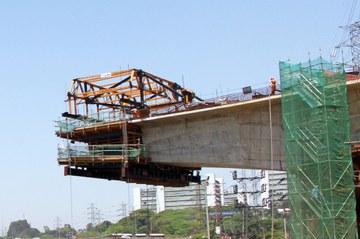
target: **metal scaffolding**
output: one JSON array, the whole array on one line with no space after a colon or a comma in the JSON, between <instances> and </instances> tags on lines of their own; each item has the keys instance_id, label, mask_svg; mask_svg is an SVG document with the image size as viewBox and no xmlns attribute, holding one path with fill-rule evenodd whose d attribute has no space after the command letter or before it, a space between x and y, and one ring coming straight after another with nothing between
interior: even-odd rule
<instances>
[{"instance_id":1,"label":"metal scaffolding","mask_svg":"<svg viewBox=\"0 0 360 239\"><path fill-rule=\"evenodd\" d=\"M292 238L357 238L356 219L353 177L353 169L351 153L351 145L344 143L350 140L350 124L347 99L347 93L345 73L343 66L339 65L334 65L319 58L319 59L300 64L291 64L284 62L280 62L280 69L282 89L282 111L285 137L286 163L288 177L289 199L289 204L291 208L290 229Z\"/></svg>"}]
</instances>

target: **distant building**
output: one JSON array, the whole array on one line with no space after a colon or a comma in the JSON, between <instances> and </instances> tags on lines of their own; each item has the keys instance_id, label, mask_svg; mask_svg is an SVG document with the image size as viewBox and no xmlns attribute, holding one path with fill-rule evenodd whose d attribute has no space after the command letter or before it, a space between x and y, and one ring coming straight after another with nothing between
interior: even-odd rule
<instances>
[{"instance_id":1,"label":"distant building","mask_svg":"<svg viewBox=\"0 0 360 239\"><path fill-rule=\"evenodd\" d=\"M207 186L207 202L208 206L213 207L224 204L224 183L223 178L215 178L215 174L211 173L210 174L206 174Z\"/></svg>"},{"instance_id":2,"label":"distant building","mask_svg":"<svg viewBox=\"0 0 360 239\"><path fill-rule=\"evenodd\" d=\"M287 175L286 171L265 171L265 176L263 180L261 181L262 183L263 191L264 191L261 196L262 200L262 205L265 206L269 206L270 201L273 201L275 205L281 205L285 203L287 203L288 197L288 192Z\"/></svg>"},{"instance_id":3,"label":"distant building","mask_svg":"<svg viewBox=\"0 0 360 239\"><path fill-rule=\"evenodd\" d=\"M140 188L134 188L133 193L134 211L143 208L148 208L157 213L169 209L179 209L195 207L199 208L204 207L206 204L210 207L214 207L218 205L224 205L224 195L223 178L215 178L215 174L206 174L206 179L200 184L191 184L186 187L167 187L159 186L142 189Z\"/></svg>"},{"instance_id":4,"label":"distant building","mask_svg":"<svg viewBox=\"0 0 360 239\"><path fill-rule=\"evenodd\" d=\"M158 207L157 202L157 188L155 187L151 187L144 189L136 188L133 190L134 208L138 209L143 208L147 208L151 210L152 211L156 212Z\"/></svg>"},{"instance_id":5,"label":"distant building","mask_svg":"<svg viewBox=\"0 0 360 239\"><path fill-rule=\"evenodd\" d=\"M165 207L164 206L163 210L170 209L178 209L189 208L193 207L200 208L206 205L205 192L206 189L204 184L192 184L187 187L164 187L164 197L160 199L163 199Z\"/></svg>"},{"instance_id":6,"label":"distant building","mask_svg":"<svg viewBox=\"0 0 360 239\"><path fill-rule=\"evenodd\" d=\"M241 192L236 193L232 191L226 191L224 194L224 201L223 206L232 206L236 205L240 203L245 203L244 196Z\"/></svg>"}]
</instances>

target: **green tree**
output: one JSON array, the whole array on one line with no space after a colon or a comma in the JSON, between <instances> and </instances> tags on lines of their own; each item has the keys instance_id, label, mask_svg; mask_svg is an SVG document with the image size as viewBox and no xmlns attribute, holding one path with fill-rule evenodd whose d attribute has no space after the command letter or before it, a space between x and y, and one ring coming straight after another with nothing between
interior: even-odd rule
<instances>
[{"instance_id":1,"label":"green tree","mask_svg":"<svg viewBox=\"0 0 360 239\"><path fill-rule=\"evenodd\" d=\"M188 208L189 209L171 210L167 210L159 213L156 224L157 226L157 231L171 237L186 237L192 235L194 238L199 237L206 236L206 231L205 214L198 209Z\"/></svg>"},{"instance_id":2,"label":"green tree","mask_svg":"<svg viewBox=\"0 0 360 239\"><path fill-rule=\"evenodd\" d=\"M49 233L53 230L48 231L50 232L42 233L40 236L40 238L45 239L49 239L58 238L58 236L54 236L51 232L51 234Z\"/></svg>"},{"instance_id":3,"label":"green tree","mask_svg":"<svg viewBox=\"0 0 360 239\"><path fill-rule=\"evenodd\" d=\"M223 230L225 234L231 235L237 237L235 238L239 238L242 234L243 228L243 214L240 214L240 213L230 217L223 218Z\"/></svg>"},{"instance_id":4,"label":"green tree","mask_svg":"<svg viewBox=\"0 0 360 239\"><path fill-rule=\"evenodd\" d=\"M58 230L61 238L62 237L66 237L66 238L77 235L77 231L73 228L72 228L70 224L65 224L63 228L59 228L59 230Z\"/></svg>"},{"instance_id":5,"label":"green tree","mask_svg":"<svg viewBox=\"0 0 360 239\"><path fill-rule=\"evenodd\" d=\"M29 228L25 230L21 233L19 235L20 238L30 238L39 237L40 235L40 231L38 229L34 228Z\"/></svg>"},{"instance_id":6,"label":"green tree","mask_svg":"<svg viewBox=\"0 0 360 239\"><path fill-rule=\"evenodd\" d=\"M102 222L102 223L95 226L95 231L99 232L101 233L106 231L112 224L110 221L106 221Z\"/></svg>"},{"instance_id":7,"label":"green tree","mask_svg":"<svg viewBox=\"0 0 360 239\"><path fill-rule=\"evenodd\" d=\"M43 233L39 236L42 238L53 238L57 237L57 238L60 236L59 232L60 228L59 228L55 230L50 230L47 226L46 230L44 227L44 233Z\"/></svg>"},{"instance_id":8,"label":"green tree","mask_svg":"<svg viewBox=\"0 0 360 239\"><path fill-rule=\"evenodd\" d=\"M30 224L24 219L25 220L21 220L15 221L10 223L9 229L7 233L7 236L10 237L17 237L28 238L39 237L41 233L40 232L39 230L35 228L31 228Z\"/></svg>"},{"instance_id":9,"label":"green tree","mask_svg":"<svg viewBox=\"0 0 360 239\"><path fill-rule=\"evenodd\" d=\"M28 220L17 220L19 221L11 222L10 224L7 235L9 237L19 237L20 234L27 230L31 228L30 224L26 221Z\"/></svg>"},{"instance_id":10,"label":"green tree","mask_svg":"<svg viewBox=\"0 0 360 239\"><path fill-rule=\"evenodd\" d=\"M91 223L87 224L86 229L86 230L78 234L80 238L87 237L97 237L102 235L112 224L110 221L105 221L100 224L99 224L94 227L93 226Z\"/></svg>"},{"instance_id":11,"label":"green tree","mask_svg":"<svg viewBox=\"0 0 360 239\"><path fill-rule=\"evenodd\" d=\"M92 223L88 223L86 226L86 231L94 231L94 227Z\"/></svg>"},{"instance_id":12,"label":"green tree","mask_svg":"<svg viewBox=\"0 0 360 239\"><path fill-rule=\"evenodd\" d=\"M157 232L155 226L154 228L155 222L155 217L156 219L155 213L147 209L140 209L131 213L130 213L129 217L124 218L119 221L118 223L110 225L104 233L108 235L114 233L148 233L148 231L151 233Z\"/></svg>"},{"instance_id":13,"label":"green tree","mask_svg":"<svg viewBox=\"0 0 360 239\"><path fill-rule=\"evenodd\" d=\"M205 209L193 208L176 210L166 210L156 214L146 209L141 209L133 212L127 217L122 219L118 222L113 224L109 222L105 222L95 227L94 232L86 234L88 236L110 235L113 233L147 233L150 227L150 233L162 233L169 237L187 237L192 236L193 239L207 237ZM223 211L236 211L236 215L220 217L222 232L235 238L241 238L244 234L243 230L245 230L248 239L266 238L270 238L272 225L271 212L267 209L255 209L243 204L240 208L232 207L223 207L218 209L220 214ZM281 238L283 235L283 218L279 215L275 213L274 224L274 238ZM212 238L214 238L215 224L215 217L212 217L210 223ZM103 233L103 227L107 229ZM214 208L210 211L214 212ZM246 222L244 225L244 218Z\"/></svg>"},{"instance_id":14,"label":"green tree","mask_svg":"<svg viewBox=\"0 0 360 239\"><path fill-rule=\"evenodd\" d=\"M243 237L245 232L248 239L252 239L263 238L271 238L272 218L271 214L271 210L267 209L257 208L252 208L244 204L240 204L235 207L224 207L219 211L234 211L238 212L235 215L231 216L222 217L222 232L233 237L238 238ZM277 212L274 216L274 239L284 234L283 229L283 219Z\"/></svg>"},{"instance_id":15,"label":"green tree","mask_svg":"<svg viewBox=\"0 0 360 239\"><path fill-rule=\"evenodd\" d=\"M51 229L47 226L44 226L43 228L45 233L49 232L50 230Z\"/></svg>"},{"instance_id":16,"label":"green tree","mask_svg":"<svg viewBox=\"0 0 360 239\"><path fill-rule=\"evenodd\" d=\"M205 223L205 212L195 209L167 210L156 214L146 209L141 209L131 213L130 216L122 219L117 223L110 225L103 235L109 235L113 233L147 233L149 229L151 233L163 233L171 237L179 236L183 237L192 235L194 238L206 236Z\"/></svg>"}]
</instances>

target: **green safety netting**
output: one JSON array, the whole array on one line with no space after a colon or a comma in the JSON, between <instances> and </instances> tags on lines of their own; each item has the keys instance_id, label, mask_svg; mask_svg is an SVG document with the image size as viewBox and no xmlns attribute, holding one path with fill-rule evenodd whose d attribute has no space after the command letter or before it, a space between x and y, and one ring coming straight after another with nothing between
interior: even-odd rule
<instances>
[{"instance_id":1,"label":"green safety netting","mask_svg":"<svg viewBox=\"0 0 360 239\"><path fill-rule=\"evenodd\" d=\"M344 68L340 65L334 65L321 58L301 64L290 64L286 62L280 62L280 71L282 94L282 110L285 139L286 159L286 165L288 177L289 203L291 209L290 226L291 238L357 238L354 186L353 179L353 170L351 154L351 147L348 143L350 138L350 124L347 100L347 89Z\"/></svg>"}]
</instances>

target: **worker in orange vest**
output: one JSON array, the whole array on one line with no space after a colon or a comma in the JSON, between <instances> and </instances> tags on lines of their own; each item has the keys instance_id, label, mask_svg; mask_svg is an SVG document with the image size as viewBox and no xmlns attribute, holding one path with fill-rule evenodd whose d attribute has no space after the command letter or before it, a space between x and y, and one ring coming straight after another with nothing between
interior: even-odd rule
<instances>
[{"instance_id":1,"label":"worker in orange vest","mask_svg":"<svg viewBox=\"0 0 360 239\"><path fill-rule=\"evenodd\" d=\"M269 95L275 95L276 87L276 79L273 77L272 77L270 82L271 84L271 94Z\"/></svg>"},{"instance_id":2,"label":"worker in orange vest","mask_svg":"<svg viewBox=\"0 0 360 239\"><path fill-rule=\"evenodd\" d=\"M135 119L141 118L140 117L140 111L137 109L135 108L130 111L133 113Z\"/></svg>"}]
</instances>

